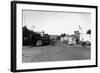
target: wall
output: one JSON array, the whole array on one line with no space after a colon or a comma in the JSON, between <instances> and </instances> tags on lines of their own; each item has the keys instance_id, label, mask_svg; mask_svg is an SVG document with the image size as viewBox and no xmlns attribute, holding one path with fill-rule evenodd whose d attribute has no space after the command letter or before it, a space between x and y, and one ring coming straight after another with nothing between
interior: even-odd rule
<instances>
[{"instance_id":1,"label":"wall","mask_svg":"<svg viewBox=\"0 0 100 73\"><path fill-rule=\"evenodd\" d=\"M12 0L1 0L0 3L0 34L1 32L0 39L0 73L11 73L10 70L10 52L11 54L10 49L10 1ZM32 1L49 2L60 3L75 4L94 5L98 5L99 9L99 13L100 11L100 0L30 0ZM88 68L74 69L59 70L46 71L42 71L34 72L35 73L99 73L100 71L100 67L99 67L97 68ZM99 14L98 16L98 20L100 19ZM25 72L28 73L34 73L32 72ZM100 37L100 34L97 36ZM99 21L98 25L100 23ZM98 30L99 32L100 30L100 29ZM97 51L100 52L100 50ZM100 53L97 54L100 55ZM100 66L100 62L99 64L99 66ZM99 60L100 61L100 57ZM100 41L99 42L100 44ZM100 49L100 46L99 47Z\"/></svg>"}]
</instances>

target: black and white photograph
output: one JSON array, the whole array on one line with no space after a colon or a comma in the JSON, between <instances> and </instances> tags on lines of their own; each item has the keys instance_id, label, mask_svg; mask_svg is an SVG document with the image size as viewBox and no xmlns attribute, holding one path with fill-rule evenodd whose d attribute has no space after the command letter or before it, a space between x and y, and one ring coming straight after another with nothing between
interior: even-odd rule
<instances>
[{"instance_id":1,"label":"black and white photograph","mask_svg":"<svg viewBox=\"0 0 100 73\"><path fill-rule=\"evenodd\" d=\"M51 11L47 11L23 10L23 39L22 56L22 61L23 63L32 62L39 62L56 61L60 61L77 60L86 60L91 59L91 13L81 12L69 12Z\"/></svg>"},{"instance_id":2,"label":"black and white photograph","mask_svg":"<svg viewBox=\"0 0 100 73\"><path fill-rule=\"evenodd\" d=\"M11 16L11 68L12 72L23 71L31 71L46 70L61 69L78 68L93 67L97 67L97 6L81 5L64 4L50 3L34 2L12 1L11 6L12 6L11 11L12 15Z\"/></svg>"}]
</instances>

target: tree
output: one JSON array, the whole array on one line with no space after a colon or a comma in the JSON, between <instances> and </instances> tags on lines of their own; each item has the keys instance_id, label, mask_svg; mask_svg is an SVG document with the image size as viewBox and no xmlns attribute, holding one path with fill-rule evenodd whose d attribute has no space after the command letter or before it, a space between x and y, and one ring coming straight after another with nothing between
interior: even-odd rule
<instances>
[{"instance_id":1,"label":"tree","mask_svg":"<svg viewBox=\"0 0 100 73\"><path fill-rule=\"evenodd\" d=\"M65 37L66 35L67 34L63 33L62 32L61 37Z\"/></svg>"},{"instance_id":2,"label":"tree","mask_svg":"<svg viewBox=\"0 0 100 73\"><path fill-rule=\"evenodd\" d=\"M88 30L86 34L91 34L91 30Z\"/></svg>"}]
</instances>

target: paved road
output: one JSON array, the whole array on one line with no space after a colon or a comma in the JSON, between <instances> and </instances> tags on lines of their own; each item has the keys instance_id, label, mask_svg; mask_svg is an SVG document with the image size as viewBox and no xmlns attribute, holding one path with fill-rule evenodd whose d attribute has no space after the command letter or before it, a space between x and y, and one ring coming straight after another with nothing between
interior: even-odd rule
<instances>
[{"instance_id":1,"label":"paved road","mask_svg":"<svg viewBox=\"0 0 100 73\"><path fill-rule=\"evenodd\" d=\"M57 61L72 60L83 60L90 59L91 55L90 57L90 47L88 47L84 48L78 45L68 45L60 43L60 44L55 45L57 46L49 46L35 47L30 47L26 46L28 47L23 47L23 56L22 60L24 60L21 62L36 62L51 61Z\"/></svg>"}]
</instances>

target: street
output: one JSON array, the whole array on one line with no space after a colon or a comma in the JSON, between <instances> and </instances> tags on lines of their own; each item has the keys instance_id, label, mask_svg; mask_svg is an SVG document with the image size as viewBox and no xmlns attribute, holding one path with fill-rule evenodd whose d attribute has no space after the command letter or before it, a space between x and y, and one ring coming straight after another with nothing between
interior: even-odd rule
<instances>
[{"instance_id":1,"label":"street","mask_svg":"<svg viewBox=\"0 0 100 73\"><path fill-rule=\"evenodd\" d=\"M33 47L27 46L23 46L22 53L22 61L23 63L32 62L42 62L47 61L45 62L50 61L60 61L75 60L86 60L91 58L91 52L90 52L91 50L90 46L85 47L85 48L80 45L68 45L61 43L59 43L54 46L49 46L51 45L47 46L43 46Z\"/></svg>"}]
</instances>

